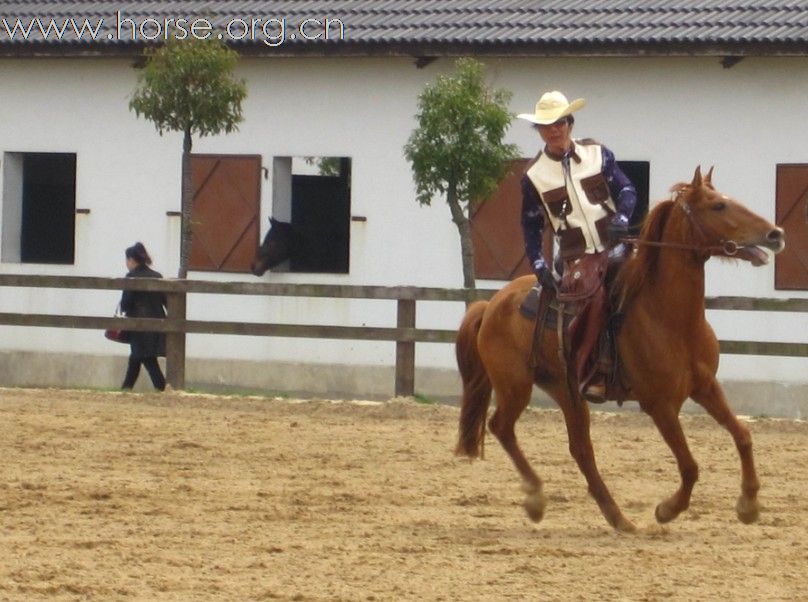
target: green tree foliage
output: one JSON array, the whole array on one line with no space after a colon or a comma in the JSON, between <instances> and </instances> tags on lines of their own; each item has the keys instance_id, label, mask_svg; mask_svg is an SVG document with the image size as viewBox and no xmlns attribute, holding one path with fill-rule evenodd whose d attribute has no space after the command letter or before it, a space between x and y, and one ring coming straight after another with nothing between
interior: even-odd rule
<instances>
[{"instance_id":1,"label":"green tree foliage","mask_svg":"<svg viewBox=\"0 0 808 602\"><path fill-rule=\"evenodd\" d=\"M506 108L512 94L505 90L488 88L484 78L484 66L476 60L466 58L457 61L453 75L439 77L436 82L427 85L419 98L418 126L412 133L405 147L405 156L411 163L419 204L429 205L435 196L446 195L452 217L460 233L465 287L475 288L473 251L469 218L478 203L483 201L492 194L518 154L516 145L503 143L503 138L513 116Z\"/></svg>"},{"instance_id":2,"label":"green tree foliage","mask_svg":"<svg viewBox=\"0 0 808 602\"><path fill-rule=\"evenodd\" d=\"M172 40L163 46L146 50L147 63L138 76L138 86L129 103L129 109L153 122L160 135L172 131L183 132L182 193L182 221L179 278L186 278L191 236L191 180L190 157L193 135L203 136L233 132L242 120L241 104L246 96L246 82L234 78L232 74L239 55L217 40L186 39L181 41Z\"/></svg>"}]
</instances>

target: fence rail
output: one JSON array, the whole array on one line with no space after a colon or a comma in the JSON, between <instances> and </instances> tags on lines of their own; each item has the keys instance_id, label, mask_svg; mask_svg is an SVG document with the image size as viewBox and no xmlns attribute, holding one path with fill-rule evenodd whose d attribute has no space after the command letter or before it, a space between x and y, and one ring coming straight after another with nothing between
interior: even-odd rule
<instances>
[{"instance_id":1,"label":"fence rail","mask_svg":"<svg viewBox=\"0 0 808 602\"><path fill-rule=\"evenodd\" d=\"M76 290L133 290L163 292L167 297L167 318L163 319L18 313L0 313L0 325L89 329L124 328L128 330L165 332L167 347L167 381L176 389L184 389L186 335L193 333L386 341L396 342L395 395L410 395L414 394L415 346L417 342L450 343L454 341L455 329L416 329L416 301L450 301L465 302L489 298L497 291L488 289L473 290L399 286L395 287L200 281L187 280L113 278L69 276L15 275L0 275L0 287L71 289ZM396 327L373 327L186 320L187 294L275 296L384 300L397 302ZM734 297L707 298L707 308L718 310L808 312L808 299L777 299ZM721 340L721 353L736 354L808 357L808 344L794 343Z\"/></svg>"}]
</instances>

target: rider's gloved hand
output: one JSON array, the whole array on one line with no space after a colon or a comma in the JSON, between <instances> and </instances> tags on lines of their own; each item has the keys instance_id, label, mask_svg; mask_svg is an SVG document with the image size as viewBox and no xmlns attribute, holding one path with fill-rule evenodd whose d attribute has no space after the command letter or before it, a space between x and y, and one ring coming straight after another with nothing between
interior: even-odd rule
<instances>
[{"instance_id":1,"label":"rider's gloved hand","mask_svg":"<svg viewBox=\"0 0 808 602\"><path fill-rule=\"evenodd\" d=\"M611 248L608 252L608 259L610 263L613 262L619 261L626 257L628 253L628 247L625 243L621 242Z\"/></svg>"},{"instance_id":2,"label":"rider's gloved hand","mask_svg":"<svg viewBox=\"0 0 808 602\"><path fill-rule=\"evenodd\" d=\"M557 282L551 270L542 258L539 258L533 265L534 272L536 275L538 282L541 284L542 288L553 290L557 290Z\"/></svg>"},{"instance_id":3,"label":"rider's gloved hand","mask_svg":"<svg viewBox=\"0 0 808 602\"><path fill-rule=\"evenodd\" d=\"M624 238L628 237L628 229L629 221L626 216L618 213L614 215L607 227L608 246L613 247L622 243Z\"/></svg>"}]
</instances>

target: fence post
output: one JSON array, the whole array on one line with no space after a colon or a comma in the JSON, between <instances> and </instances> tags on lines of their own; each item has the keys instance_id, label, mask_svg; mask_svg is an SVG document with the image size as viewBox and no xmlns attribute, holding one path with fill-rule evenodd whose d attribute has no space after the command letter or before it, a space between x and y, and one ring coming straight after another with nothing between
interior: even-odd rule
<instances>
[{"instance_id":1,"label":"fence post","mask_svg":"<svg viewBox=\"0 0 808 602\"><path fill-rule=\"evenodd\" d=\"M396 341L395 396L410 396L414 395L415 347L415 341ZM415 328L416 322L416 299L398 299L397 304L397 328Z\"/></svg>"},{"instance_id":2,"label":"fence post","mask_svg":"<svg viewBox=\"0 0 808 602\"><path fill-rule=\"evenodd\" d=\"M185 366L186 332L169 332L166 336L166 375L168 384L175 390L182 390L185 386ZM177 320L185 321L186 317L186 292L167 292L167 316L170 321Z\"/></svg>"}]
</instances>

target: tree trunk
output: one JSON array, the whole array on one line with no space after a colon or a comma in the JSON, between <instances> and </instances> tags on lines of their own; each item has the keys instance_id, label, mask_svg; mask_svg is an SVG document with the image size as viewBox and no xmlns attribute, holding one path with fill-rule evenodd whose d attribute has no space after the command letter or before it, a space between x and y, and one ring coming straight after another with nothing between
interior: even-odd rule
<instances>
[{"instance_id":1,"label":"tree trunk","mask_svg":"<svg viewBox=\"0 0 808 602\"><path fill-rule=\"evenodd\" d=\"M188 262L190 251L192 230L191 223L192 202L191 157L192 140L190 128L184 134L182 162L181 191L181 221L180 244L180 262L178 274L178 278L183 279L187 278Z\"/></svg>"},{"instance_id":2,"label":"tree trunk","mask_svg":"<svg viewBox=\"0 0 808 602\"><path fill-rule=\"evenodd\" d=\"M462 263L464 283L464 287L468 289L475 289L474 256L470 222L463 210L457 197L456 186L454 183L450 183L447 190L447 201L449 205L453 220L458 229L460 236Z\"/></svg>"}]
</instances>

